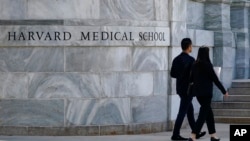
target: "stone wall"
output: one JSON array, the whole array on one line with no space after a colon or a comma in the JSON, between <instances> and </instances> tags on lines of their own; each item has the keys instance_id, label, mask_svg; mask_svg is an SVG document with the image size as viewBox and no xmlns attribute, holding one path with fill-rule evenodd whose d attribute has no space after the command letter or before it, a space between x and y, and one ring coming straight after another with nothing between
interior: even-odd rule
<instances>
[{"instance_id":1,"label":"stone wall","mask_svg":"<svg viewBox=\"0 0 250 141\"><path fill-rule=\"evenodd\" d=\"M214 65L222 68L221 79L223 83L228 89L231 85L231 80L235 78L249 78L249 36L248 32L249 24L249 3L229 0L63 0L0 0L0 125L0 135L96 135L119 134L138 134L171 130L178 111L179 98L175 90L176 81L169 76L172 61L181 51L180 43L183 37L190 37L193 42L193 51L192 56L196 57L199 46L207 45L210 49L210 56L213 61ZM149 40L141 40L141 33L160 33L165 39ZM117 40L111 37L111 32L121 34L126 40ZM221 101L223 96L215 89L214 100ZM109 32L109 38L104 40L101 35ZM200 107L194 99L196 114ZM46 34L52 35L51 39Z\"/></svg>"}]
</instances>

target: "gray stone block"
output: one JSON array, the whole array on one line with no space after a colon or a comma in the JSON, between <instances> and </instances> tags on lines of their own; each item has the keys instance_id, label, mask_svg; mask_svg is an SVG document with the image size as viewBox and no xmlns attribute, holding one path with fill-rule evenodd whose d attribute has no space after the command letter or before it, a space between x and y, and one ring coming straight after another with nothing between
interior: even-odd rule
<instances>
[{"instance_id":1,"label":"gray stone block","mask_svg":"<svg viewBox=\"0 0 250 141\"><path fill-rule=\"evenodd\" d=\"M32 73L30 74L29 75L29 98L82 98L100 98L103 93L101 86L101 81L99 75L95 74L87 73Z\"/></svg>"},{"instance_id":2,"label":"gray stone block","mask_svg":"<svg viewBox=\"0 0 250 141\"><path fill-rule=\"evenodd\" d=\"M127 1L121 0L107 0L103 1L100 1L100 6L101 4L100 11L100 17L101 17L105 19L122 19L141 20L154 20L155 18L155 13L154 0L136 0L138 1L130 0L125 0Z\"/></svg>"},{"instance_id":3,"label":"gray stone block","mask_svg":"<svg viewBox=\"0 0 250 141\"><path fill-rule=\"evenodd\" d=\"M162 71L158 72L154 72L154 95L158 95L167 96L168 94L168 83L169 71Z\"/></svg>"},{"instance_id":4,"label":"gray stone block","mask_svg":"<svg viewBox=\"0 0 250 141\"><path fill-rule=\"evenodd\" d=\"M143 48L137 47L139 48L134 48L132 52L133 58L133 70L138 71L152 71L163 70L167 70L168 62L168 52L167 47L158 48Z\"/></svg>"},{"instance_id":5,"label":"gray stone block","mask_svg":"<svg viewBox=\"0 0 250 141\"><path fill-rule=\"evenodd\" d=\"M187 12L188 10L186 18L187 24L188 27L194 29L203 29L204 27L204 3L195 2L191 1L188 1L187 4Z\"/></svg>"},{"instance_id":6,"label":"gray stone block","mask_svg":"<svg viewBox=\"0 0 250 141\"><path fill-rule=\"evenodd\" d=\"M151 132L153 133L166 132L167 130L167 122L161 122L157 123L152 123L151 126Z\"/></svg>"},{"instance_id":7,"label":"gray stone block","mask_svg":"<svg viewBox=\"0 0 250 141\"><path fill-rule=\"evenodd\" d=\"M187 30L186 23L184 22L171 22L171 35L169 36L173 37L171 39L171 46L179 46L181 45L181 41L184 37L185 39L187 35Z\"/></svg>"},{"instance_id":8,"label":"gray stone block","mask_svg":"<svg viewBox=\"0 0 250 141\"><path fill-rule=\"evenodd\" d=\"M161 96L155 96L153 97L148 97L136 98L132 98L131 102L132 112L133 122L136 123L145 123L156 122L160 122L167 121L167 108L166 110L167 104L167 97Z\"/></svg>"},{"instance_id":9,"label":"gray stone block","mask_svg":"<svg viewBox=\"0 0 250 141\"><path fill-rule=\"evenodd\" d=\"M55 127L64 125L64 101L62 100L1 100L0 103L0 107L1 109L0 114L1 126L31 126L29 127L36 126L51 126Z\"/></svg>"},{"instance_id":10,"label":"gray stone block","mask_svg":"<svg viewBox=\"0 0 250 141\"><path fill-rule=\"evenodd\" d=\"M169 9L170 13L170 21L176 21L180 22L180 21L184 22L186 21L187 11L187 2L189 1L177 0L170 0L169 5L170 3L170 11Z\"/></svg>"},{"instance_id":11,"label":"gray stone block","mask_svg":"<svg viewBox=\"0 0 250 141\"><path fill-rule=\"evenodd\" d=\"M110 97L125 97L132 96L130 97L143 96L148 96L153 94L153 73L104 73L102 76L102 83L104 91L105 96Z\"/></svg>"},{"instance_id":12,"label":"gray stone block","mask_svg":"<svg viewBox=\"0 0 250 141\"><path fill-rule=\"evenodd\" d=\"M168 6L169 0L155 0L154 3L155 3L155 7L156 19L158 21L168 21L169 17L168 18L169 12L168 8L169 10Z\"/></svg>"},{"instance_id":13,"label":"gray stone block","mask_svg":"<svg viewBox=\"0 0 250 141\"><path fill-rule=\"evenodd\" d=\"M207 46L211 47L214 46L214 33L212 31L200 30L195 30L195 41L194 45L199 46Z\"/></svg>"},{"instance_id":14,"label":"gray stone block","mask_svg":"<svg viewBox=\"0 0 250 141\"><path fill-rule=\"evenodd\" d=\"M131 52L129 48L127 47L121 47L117 48L113 47L107 48L102 47L90 48L91 47L83 48L73 47L69 47L65 49L66 57L66 71L71 72L92 72L113 71L127 71L131 70Z\"/></svg>"},{"instance_id":15,"label":"gray stone block","mask_svg":"<svg viewBox=\"0 0 250 141\"><path fill-rule=\"evenodd\" d=\"M23 99L28 98L28 75L24 73L6 73L2 72L1 74L0 72L0 97L1 99L6 98L12 98Z\"/></svg>"},{"instance_id":16,"label":"gray stone block","mask_svg":"<svg viewBox=\"0 0 250 141\"><path fill-rule=\"evenodd\" d=\"M206 4L205 2L205 19L204 21L205 25L205 29L214 30L230 30L230 6L229 4L219 3L211 3L207 2Z\"/></svg>"},{"instance_id":17,"label":"gray stone block","mask_svg":"<svg viewBox=\"0 0 250 141\"><path fill-rule=\"evenodd\" d=\"M0 126L0 135L3 136L13 136L11 135L21 136L28 135L28 127L24 127L10 126Z\"/></svg>"},{"instance_id":18,"label":"gray stone block","mask_svg":"<svg viewBox=\"0 0 250 141\"><path fill-rule=\"evenodd\" d=\"M235 61L235 66L238 67L249 67L249 56L248 51L249 53L249 48L244 48L238 47L240 48L236 48L236 53L235 51L236 56Z\"/></svg>"},{"instance_id":19,"label":"gray stone block","mask_svg":"<svg viewBox=\"0 0 250 141\"><path fill-rule=\"evenodd\" d=\"M44 1L36 0L29 0L31 1L27 1L27 16L25 16L29 19L96 19L100 17L100 5L99 0L73 0L75 1L67 0L62 1L52 0L42 0Z\"/></svg>"},{"instance_id":20,"label":"gray stone block","mask_svg":"<svg viewBox=\"0 0 250 141\"><path fill-rule=\"evenodd\" d=\"M242 67L239 67L235 68L235 79L248 79L249 78L248 74L249 76L249 70L250 68Z\"/></svg>"},{"instance_id":21,"label":"gray stone block","mask_svg":"<svg viewBox=\"0 0 250 141\"><path fill-rule=\"evenodd\" d=\"M119 135L126 134L128 126L126 125L111 125L109 126L100 126L100 135Z\"/></svg>"},{"instance_id":22,"label":"gray stone block","mask_svg":"<svg viewBox=\"0 0 250 141\"><path fill-rule=\"evenodd\" d=\"M151 133L151 123L148 123L144 124L134 124L128 125L127 132L129 134L146 134Z\"/></svg>"},{"instance_id":23,"label":"gray stone block","mask_svg":"<svg viewBox=\"0 0 250 141\"><path fill-rule=\"evenodd\" d=\"M235 38L234 34L230 31L224 31L220 32L214 32L214 44L215 42L214 46L217 47L235 47Z\"/></svg>"},{"instance_id":24,"label":"gray stone block","mask_svg":"<svg viewBox=\"0 0 250 141\"><path fill-rule=\"evenodd\" d=\"M27 5L26 0L1 0L0 3L1 1L0 10L0 15L1 19L25 19L27 14Z\"/></svg>"},{"instance_id":25,"label":"gray stone block","mask_svg":"<svg viewBox=\"0 0 250 141\"><path fill-rule=\"evenodd\" d=\"M230 18L234 20L231 20L230 24L233 31L242 32L247 32L248 30L248 9L244 7L240 7L232 6L230 9Z\"/></svg>"},{"instance_id":26,"label":"gray stone block","mask_svg":"<svg viewBox=\"0 0 250 141\"><path fill-rule=\"evenodd\" d=\"M53 48L31 47L25 47L21 48L17 47L12 47L8 48L0 48L0 62L1 60L0 67L0 71L5 72L60 72L64 71L64 49L55 47Z\"/></svg>"},{"instance_id":27,"label":"gray stone block","mask_svg":"<svg viewBox=\"0 0 250 141\"><path fill-rule=\"evenodd\" d=\"M79 100L73 99L67 100L67 104L65 108L66 110L66 125L69 126L91 125L117 125L126 124L130 123L131 119L130 110L130 99L128 98L120 98L118 99L104 99L98 100L94 99L90 100Z\"/></svg>"},{"instance_id":28,"label":"gray stone block","mask_svg":"<svg viewBox=\"0 0 250 141\"><path fill-rule=\"evenodd\" d=\"M239 48L244 48L249 47L249 34L247 33L242 32L240 33L234 33L236 38L236 47Z\"/></svg>"}]
</instances>

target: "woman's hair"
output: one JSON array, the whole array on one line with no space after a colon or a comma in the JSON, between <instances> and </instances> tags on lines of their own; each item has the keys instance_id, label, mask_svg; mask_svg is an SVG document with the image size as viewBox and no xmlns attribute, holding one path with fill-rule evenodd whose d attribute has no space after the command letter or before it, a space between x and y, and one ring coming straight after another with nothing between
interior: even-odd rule
<instances>
[{"instance_id":1,"label":"woman's hair","mask_svg":"<svg viewBox=\"0 0 250 141\"><path fill-rule=\"evenodd\" d=\"M211 62L209 56L209 48L204 46L202 47L200 47L198 51L197 60L196 58L196 63L204 62L205 63L210 63L211 65Z\"/></svg>"}]
</instances>

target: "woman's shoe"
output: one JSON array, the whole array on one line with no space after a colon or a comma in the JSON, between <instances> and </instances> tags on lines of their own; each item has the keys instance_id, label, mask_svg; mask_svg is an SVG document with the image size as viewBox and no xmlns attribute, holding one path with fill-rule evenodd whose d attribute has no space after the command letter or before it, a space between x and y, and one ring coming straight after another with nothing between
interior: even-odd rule
<instances>
[{"instance_id":1,"label":"woman's shoe","mask_svg":"<svg viewBox=\"0 0 250 141\"><path fill-rule=\"evenodd\" d=\"M191 138L189 138L188 141L195 141Z\"/></svg>"},{"instance_id":2,"label":"woman's shoe","mask_svg":"<svg viewBox=\"0 0 250 141\"><path fill-rule=\"evenodd\" d=\"M211 137L211 141L220 141L220 138L217 139L213 137Z\"/></svg>"}]
</instances>

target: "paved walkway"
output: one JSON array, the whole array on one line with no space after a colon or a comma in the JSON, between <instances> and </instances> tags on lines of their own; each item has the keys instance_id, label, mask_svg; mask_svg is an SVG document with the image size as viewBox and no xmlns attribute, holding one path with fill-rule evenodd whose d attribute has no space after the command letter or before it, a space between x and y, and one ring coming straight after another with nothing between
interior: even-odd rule
<instances>
[{"instance_id":1,"label":"paved walkway","mask_svg":"<svg viewBox=\"0 0 250 141\"><path fill-rule=\"evenodd\" d=\"M161 133L150 134L140 135L130 135L110 136L76 136L58 137L38 136L0 136L0 141L171 141L170 137L171 137L172 132L165 132ZM218 135L221 139L221 141L229 141L229 124L216 124L217 133ZM186 137L188 137L190 132L190 129L182 129L181 131L183 136ZM199 141L210 141L210 139L209 135L206 135L206 136L198 140ZM207 131L206 124L204 127L204 131Z\"/></svg>"}]
</instances>

